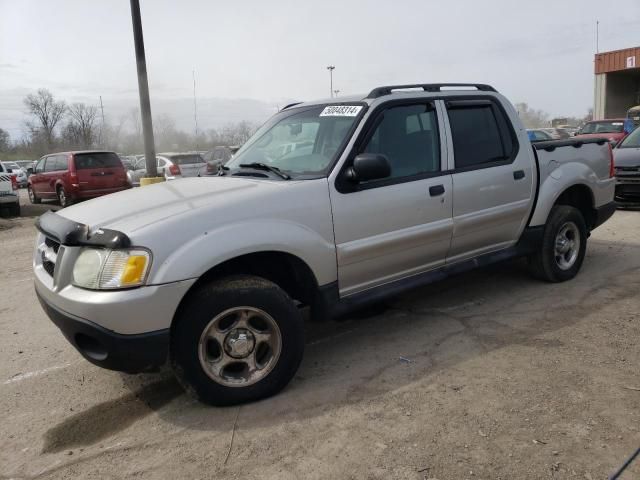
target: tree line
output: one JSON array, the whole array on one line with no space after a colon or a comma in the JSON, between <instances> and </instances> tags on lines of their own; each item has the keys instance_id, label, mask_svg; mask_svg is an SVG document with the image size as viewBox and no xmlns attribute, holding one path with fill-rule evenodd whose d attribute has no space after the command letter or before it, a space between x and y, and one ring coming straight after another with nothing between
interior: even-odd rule
<instances>
[{"instance_id":1,"label":"tree line","mask_svg":"<svg viewBox=\"0 0 640 480\"><path fill-rule=\"evenodd\" d=\"M28 119L25 123L26 134L23 138L12 141L8 133L0 127L0 151L5 159L34 159L54 151L90 149L104 149L129 154L142 153L144 149L140 112L138 108L133 108L116 119L104 122L96 106L78 102L69 104L63 100L58 100L48 89L40 89L35 93L29 94L23 100ZM156 151L182 151L205 150L221 145L241 145L256 131L257 125L247 121L230 123L218 129L210 128L197 134L185 132L177 128L170 115L162 114L153 119L153 123Z\"/></svg>"}]
</instances>

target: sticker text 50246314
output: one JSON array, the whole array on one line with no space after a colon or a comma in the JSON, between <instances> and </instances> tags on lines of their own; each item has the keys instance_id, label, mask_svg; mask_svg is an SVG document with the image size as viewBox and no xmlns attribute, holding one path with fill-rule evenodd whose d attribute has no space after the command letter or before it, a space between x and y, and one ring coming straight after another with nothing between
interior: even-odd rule
<instances>
[{"instance_id":1,"label":"sticker text 50246314","mask_svg":"<svg viewBox=\"0 0 640 480\"><path fill-rule=\"evenodd\" d=\"M332 106L326 106L320 114L320 116L340 116L355 117L359 113L363 106L336 105Z\"/></svg>"}]
</instances>

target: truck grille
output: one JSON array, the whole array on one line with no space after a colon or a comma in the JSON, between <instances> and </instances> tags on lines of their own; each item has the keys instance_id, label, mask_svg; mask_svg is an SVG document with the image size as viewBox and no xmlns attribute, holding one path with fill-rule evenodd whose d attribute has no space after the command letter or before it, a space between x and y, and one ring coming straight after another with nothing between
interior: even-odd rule
<instances>
[{"instance_id":1,"label":"truck grille","mask_svg":"<svg viewBox=\"0 0 640 480\"><path fill-rule=\"evenodd\" d=\"M44 247L41 251L41 255L42 265L44 269L49 275L53 277L58 253L60 247L59 243L47 237L45 239Z\"/></svg>"}]
</instances>

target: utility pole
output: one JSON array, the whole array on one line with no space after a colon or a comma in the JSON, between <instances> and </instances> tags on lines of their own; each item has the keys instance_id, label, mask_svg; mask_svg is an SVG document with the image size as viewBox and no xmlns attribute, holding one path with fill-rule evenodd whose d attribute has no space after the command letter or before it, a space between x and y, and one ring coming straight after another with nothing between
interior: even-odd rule
<instances>
[{"instance_id":1,"label":"utility pole","mask_svg":"<svg viewBox=\"0 0 640 480\"><path fill-rule=\"evenodd\" d=\"M101 125L100 134L100 144L104 149L104 137L103 135L105 122L104 115L104 111L102 99L102 98L101 94L99 97L100 101L100 105L102 121Z\"/></svg>"},{"instance_id":2,"label":"utility pole","mask_svg":"<svg viewBox=\"0 0 640 480\"><path fill-rule=\"evenodd\" d=\"M330 74L330 94L332 99L334 94L333 91L333 84L332 77L333 71L335 68L335 66L334 65L330 65L326 67Z\"/></svg>"},{"instance_id":3,"label":"utility pole","mask_svg":"<svg viewBox=\"0 0 640 480\"><path fill-rule=\"evenodd\" d=\"M194 118L195 130L196 150L200 149L199 148L198 141L198 130L197 113L196 92L195 72L195 68L192 73L193 73L193 89L194 111Z\"/></svg>"},{"instance_id":4,"label":"utility pole","mask_svg":"<svg viewBox=\"0 0 640 480\"><path fill-rule=\"evenodd\" d=\"M140 102L141 116L145 149L146 176L147 180L143 182L141 178L141 186L164 180L157 179L157 169L150 103L143 34L141 22L140 7L139 0L130 0L134 39Z\"/></svg>"}]
</instances>

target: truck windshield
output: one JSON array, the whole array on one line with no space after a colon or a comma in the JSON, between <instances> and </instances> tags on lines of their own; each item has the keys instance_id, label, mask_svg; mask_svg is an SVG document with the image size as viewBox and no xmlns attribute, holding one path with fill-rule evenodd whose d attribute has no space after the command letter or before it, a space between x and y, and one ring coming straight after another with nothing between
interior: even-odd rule
<instances>
[{"instance_id":1,"label":"truck windshield","mask_svg":"<svg viewBox=\"0 0 640 480\"><path fill-rule=\"evenodd\" d=\"M640 148L640 128L636 128L633 132L626 137L621 143L618 148Z\"/></svg>"},{"instance_id":2,"label":"truck windshield","mask_svg":"<svg viewBox=\"0 0 640 480\"><path fill-rule=\"evenodd\" d=\"M587 134L610 133L622 133L624 129L624 123L621 121L603 121L601 122L592 122L585 124L580 133L581 134Z\"/></svg>"},{"instance_id":3,"label":"truck windshield","mask_svg":"<svg viewBox=\"0 0 640 480\"><path fill-rule=\"evenodd\" d=\"M298 178L316 178L325 174L330 167L334 158L364 109L364 105L321 105L317 106L296 108L278 113L259 129L226 165L231 170L243 168L242 165L263 163Z\"/></svg>"}]
</instances>

